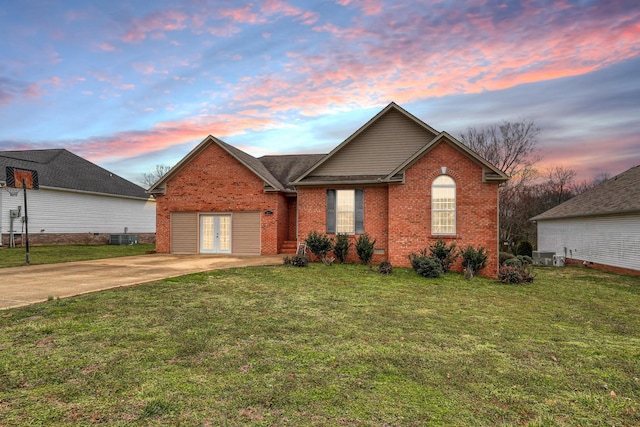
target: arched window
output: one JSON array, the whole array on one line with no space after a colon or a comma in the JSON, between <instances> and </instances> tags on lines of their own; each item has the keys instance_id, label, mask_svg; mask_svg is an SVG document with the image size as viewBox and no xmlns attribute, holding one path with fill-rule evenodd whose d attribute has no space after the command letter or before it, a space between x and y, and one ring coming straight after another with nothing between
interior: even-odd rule
<instances>
[{"instance_id":1,"label":"arched window","mask_svg":"<svg viewBox=\"0 0 640 427\"><path fill-rule=\"evenodd\" d=\"M433 181L431 190L432 198L431 204L432 212L432 234L437 235L452 235L456 233L456 185L454 179L446 175L440 175Z\"/></svg>"}]
</instances>

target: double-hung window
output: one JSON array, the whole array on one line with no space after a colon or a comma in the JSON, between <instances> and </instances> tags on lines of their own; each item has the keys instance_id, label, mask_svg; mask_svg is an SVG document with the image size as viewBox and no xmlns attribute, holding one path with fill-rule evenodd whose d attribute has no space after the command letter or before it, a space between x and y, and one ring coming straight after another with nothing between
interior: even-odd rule
<instances>
[{"instance_id":1,"label":"double-hung window","mask_svg":"<svg viewBox=\"0 0 640 427\"><path fill-rule=\"evenodd\" d=\"M431 190L432 198L431 209L432 207L432 234L437 235L454 235L456 232L456 185L454 180L450 176L444 175L440 175L433 181Z\"/></svg>"},{"instance_id":2,"label":"double-hung window","mask_svg":"<svg viewBox=\"0 0 640 427\"><path fill-rule=\"evenodd\" d=\"M348 234L360 234L364 233L364 191L361 189L348 189L344 190L327 190L327 211L326 216L327 234L335 234L339 233Z\"/></svg>"}]
</instances>

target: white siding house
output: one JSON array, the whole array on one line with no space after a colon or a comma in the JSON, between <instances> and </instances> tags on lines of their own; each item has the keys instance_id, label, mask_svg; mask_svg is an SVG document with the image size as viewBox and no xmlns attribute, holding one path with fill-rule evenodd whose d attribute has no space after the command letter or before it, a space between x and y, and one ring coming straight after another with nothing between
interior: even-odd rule
<instances>
[{"instance_id":1,"label":"white siding house","mask_svg":"<svg viewBox=\"0 0 640 427\"><path fill-rule=\"evenodd\" d=\"M575 263L633 274L640 274L640 166L636 166L605 182L532 219L537 222L538 236L538 250L542 252L553 252L557 255L565 257L568 263Z\"/></svg>"},{"instance_id":2,"label":"white siding house","mask_svg":"<svg viewBox=\"0 0 640 427\"><path fill-rule=\"evenodd\" d=\"M26 151L0 152L0 181L5 181L6 166L38 171L40 190L27 190L29 240L35 244L49 243L107 243L111 234L137 234L141 242L152 242L155 235L155 200L145 193L144 189L95 165L65 150L30 150ZM14 196L4 189L0 191L0 233L2 244L8 245L12 221L14 234L18 239L24 231L24 198L22 189ZM19 211L19 217L11 220L10 211Z\"/></svg>"}]
</instances>

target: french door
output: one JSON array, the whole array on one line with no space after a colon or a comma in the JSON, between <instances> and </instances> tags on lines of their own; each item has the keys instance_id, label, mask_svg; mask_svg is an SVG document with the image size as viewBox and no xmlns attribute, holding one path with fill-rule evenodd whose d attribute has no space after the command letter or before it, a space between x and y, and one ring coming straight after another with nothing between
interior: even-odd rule
<instances>
[{"instance_id":1,"label":"french door","mask_svg":"<svg viewBox=\"0 0 640 427\"><path fill-rule=\"evenodd\" d=\"M200 253L231 253L231 215L200 215Z\"/></svg>"}]
</instances>

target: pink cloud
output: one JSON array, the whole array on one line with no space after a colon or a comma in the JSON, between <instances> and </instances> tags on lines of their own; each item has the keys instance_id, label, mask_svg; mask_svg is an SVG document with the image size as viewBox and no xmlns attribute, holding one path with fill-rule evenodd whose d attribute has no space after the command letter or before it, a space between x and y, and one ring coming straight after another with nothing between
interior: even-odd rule
<instances>
[{"instance_id":1,"label":"pink cloud","mask_svg":"<svg viewBox=\"0 0 640 427\"><path fill-rule=\"evenodd\" d=\"M342 6L348 6L352 4L359 8L367 15L376 15L382 12L382 0L338 0L337 3Z\"/></svg>"},{"instance_id":2,"label":"pink cloud","mask_svg":"<svg viewBox=\"0 0 640 427\"><path fill-rule=\"evenodd\" d=\"M101 50L107 52L111 52L116 51L116 47L113 44L106 42L102 43L97 47Z\"/></svg>"},{"instance_id":3,"label":"pink cloud","mask_svg":"<svg viewBox=\"0 0 640 427\"><path fill-rule=\"evenodd\" d=\"M128 29L122 40L129 43L134 43L139 42L147 38L150 33L155 37L162 37L164 32L181 30L187 27L185 23L189 16L179 11L167 10L166 11L156 12L150 14L140 19L132 20Z\"/></svg>"},{"instance_id":4,"label":"pink cloud","mask_svg":"<svg viewBox=\"0 0 640 427\"><path fill-rule=\"evenodd\" d=\"M252 11L252 5L248 5L242 8L232 9L228 9L220 11L220 15L224 17L230 18L233 22L240 23L257 23L263 21L257 13Z\"/></svg>"}]
</instances>

